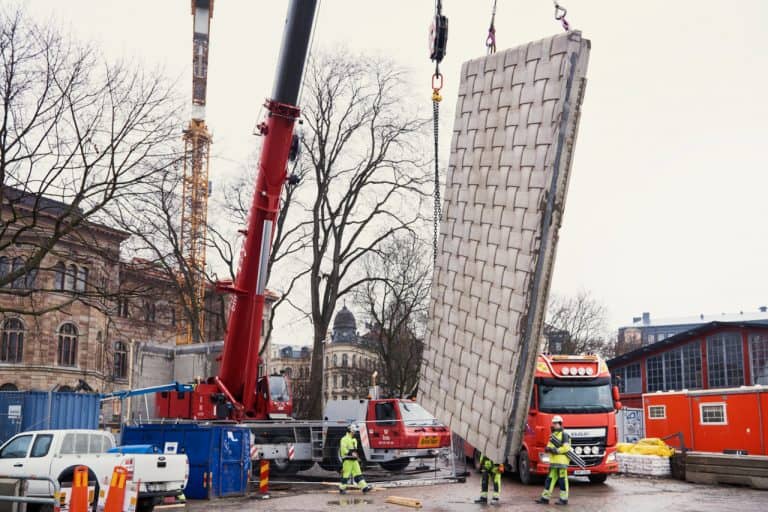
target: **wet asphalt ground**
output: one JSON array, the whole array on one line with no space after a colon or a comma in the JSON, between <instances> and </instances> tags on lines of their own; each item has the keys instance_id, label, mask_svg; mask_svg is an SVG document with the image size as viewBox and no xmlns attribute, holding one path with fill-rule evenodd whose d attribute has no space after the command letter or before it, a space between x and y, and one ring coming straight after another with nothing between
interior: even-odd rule
<instances>
[{"instance_id":1,"label":"wet asphalt ground","mask_svg":"<svg viewBox=\"0 0 768 512\"><path fill-rule=\"evenodd\" d=\"M509 476L504 477L500 505L476 505L471 502L479 495L481 477L473 472L465 482L415 487L393 488L379 488L365 495L355 492L342 496L331 486L298 484L273 486L270 499L238 498L206 502L198 501L191 502L188 508L190 512L279 511L406 511L415 509L385 503L387 496L400 496L421 500L425 511L457 511L478 510L488 512L496 510L534 511L550 510L591 511L672 511L676 512L701 511L768 512L768 492L735 486L705 486L668 479L620 476L611 477L605 484L590 484L586 479L570 478L571 496L568 507L538 505L532 502L540 495L540 486L524 486Z\"/></svg>"}]
</instances>

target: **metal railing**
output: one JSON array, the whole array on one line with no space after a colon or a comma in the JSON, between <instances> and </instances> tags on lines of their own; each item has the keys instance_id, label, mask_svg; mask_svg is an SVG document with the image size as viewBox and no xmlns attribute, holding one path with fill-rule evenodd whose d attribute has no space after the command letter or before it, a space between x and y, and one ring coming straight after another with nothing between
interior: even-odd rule
<instances>
[{"instance_id":1,"label":"metal railing","mask_svg":"<svg viewBox=\"0 0 768 512\"><path fill-rule=\"evenodd\" d=\"M4 475L0 474L0 479L16 480L21 483L21 493L25 492L27 481L31 480L46 481L50 483L54 490L54 497L46 498L42 497L18 496L8 496L0 495L0 502L5 502L29 504L51 505L54 510L58 510L59 506L58 497L60 493L60 484L57 480L47 476L25 475Z\"/></svg>"}]
</instances>

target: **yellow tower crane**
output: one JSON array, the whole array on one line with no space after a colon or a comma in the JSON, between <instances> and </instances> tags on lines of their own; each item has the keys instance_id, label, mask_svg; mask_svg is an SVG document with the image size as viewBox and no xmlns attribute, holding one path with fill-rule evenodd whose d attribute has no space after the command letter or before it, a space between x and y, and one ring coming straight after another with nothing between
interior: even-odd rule
<instances>
[{"instance_id":1,"label":"yellow tower crane","mask_svg":"<svg viewBox=\"0 0 768 512\"><path fill-rule=\"evenodd\" d=\"M182 294L185 301L184 307L197 318L197 326L182 312L177 323L177 344L188 344L202 341L204 322L206 281L205 274L207 214L209 191L209 168L210 146L212 139L205 122L205 116L210 22L212 18L214 0L190 0L193 18L193 67L192 90L192 117L187 128L183 133L185 148L180 243L187 276L179 275L184 288L188 288L191 293Z\"/></svg>"}]
</instances>

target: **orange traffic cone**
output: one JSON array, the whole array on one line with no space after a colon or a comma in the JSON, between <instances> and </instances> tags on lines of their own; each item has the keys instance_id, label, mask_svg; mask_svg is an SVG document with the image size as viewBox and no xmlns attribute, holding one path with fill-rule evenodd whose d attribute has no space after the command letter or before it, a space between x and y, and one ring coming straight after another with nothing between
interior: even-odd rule
<instances>
[{"instance_id":1,"label":"orange traffic cone","mask_svg":"<svg viewBox=\"0 0 768 512\"><path fill-rule=\"evenodd\" d=\"M88 481L88 468L85 466L77 466L74 471L69 508L70 512L87 512L89 504Z\"/></svg>"},{"instance_id":2,"label":"orange traffic cone","mask_svg":"<svg viewBox=\"0 0 768 512\"><path fill-rule=\"evenodd\" d=\"M114 469L107 494L105 503L104 512L123 512L126 488L126 482L128 471L127 469L121 466L116 466Z\"/></svg>"}]
</instances>

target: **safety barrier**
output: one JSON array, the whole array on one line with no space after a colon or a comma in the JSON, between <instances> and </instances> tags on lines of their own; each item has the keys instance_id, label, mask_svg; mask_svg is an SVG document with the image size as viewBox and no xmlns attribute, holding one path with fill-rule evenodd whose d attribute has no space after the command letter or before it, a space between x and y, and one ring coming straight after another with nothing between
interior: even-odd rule
<instances>
[{"instance_id":1,"label":"safety barrier","mask_svg":"<svg viewBox=\"0 0 768 512\"><path fill-rule=\"evenodd\" d=\"M261 460L259 468L260 471L259 488L260 497L263 499L269 498L269 468L270 464L269 460Z\"/></svg>"},{"instance_id":2,"label":"safety barrier","mask_svg":"<svg viewBox=\"0 0 768 512\"><path fill-rule=\"evenodd\" d=\"M104 506L104 512L123 512L126 490L126 484L128 477L128 470L124 467L120 466L116 466L113 471L109 487L107 491Z\"/></svg>"},{"instance_id":3,"label":"safety barrier","mask_svg":"<svg viewBox=\"0 0 768 512\"><path fill-rule=\"evenodd\" d=\"M52 485L54 492L52 498L33 497L23 496L8 496L0 495L0 502L4 502L28 504L48 505L52 506L54 512L60 512L59 496L61 492L59 481L47 476L23 475L0 475L0 479L17 480L21 482L22 486L25 486L26 482L30 480L43 481L47 481Z\"/></svg>"}]
</instances>

